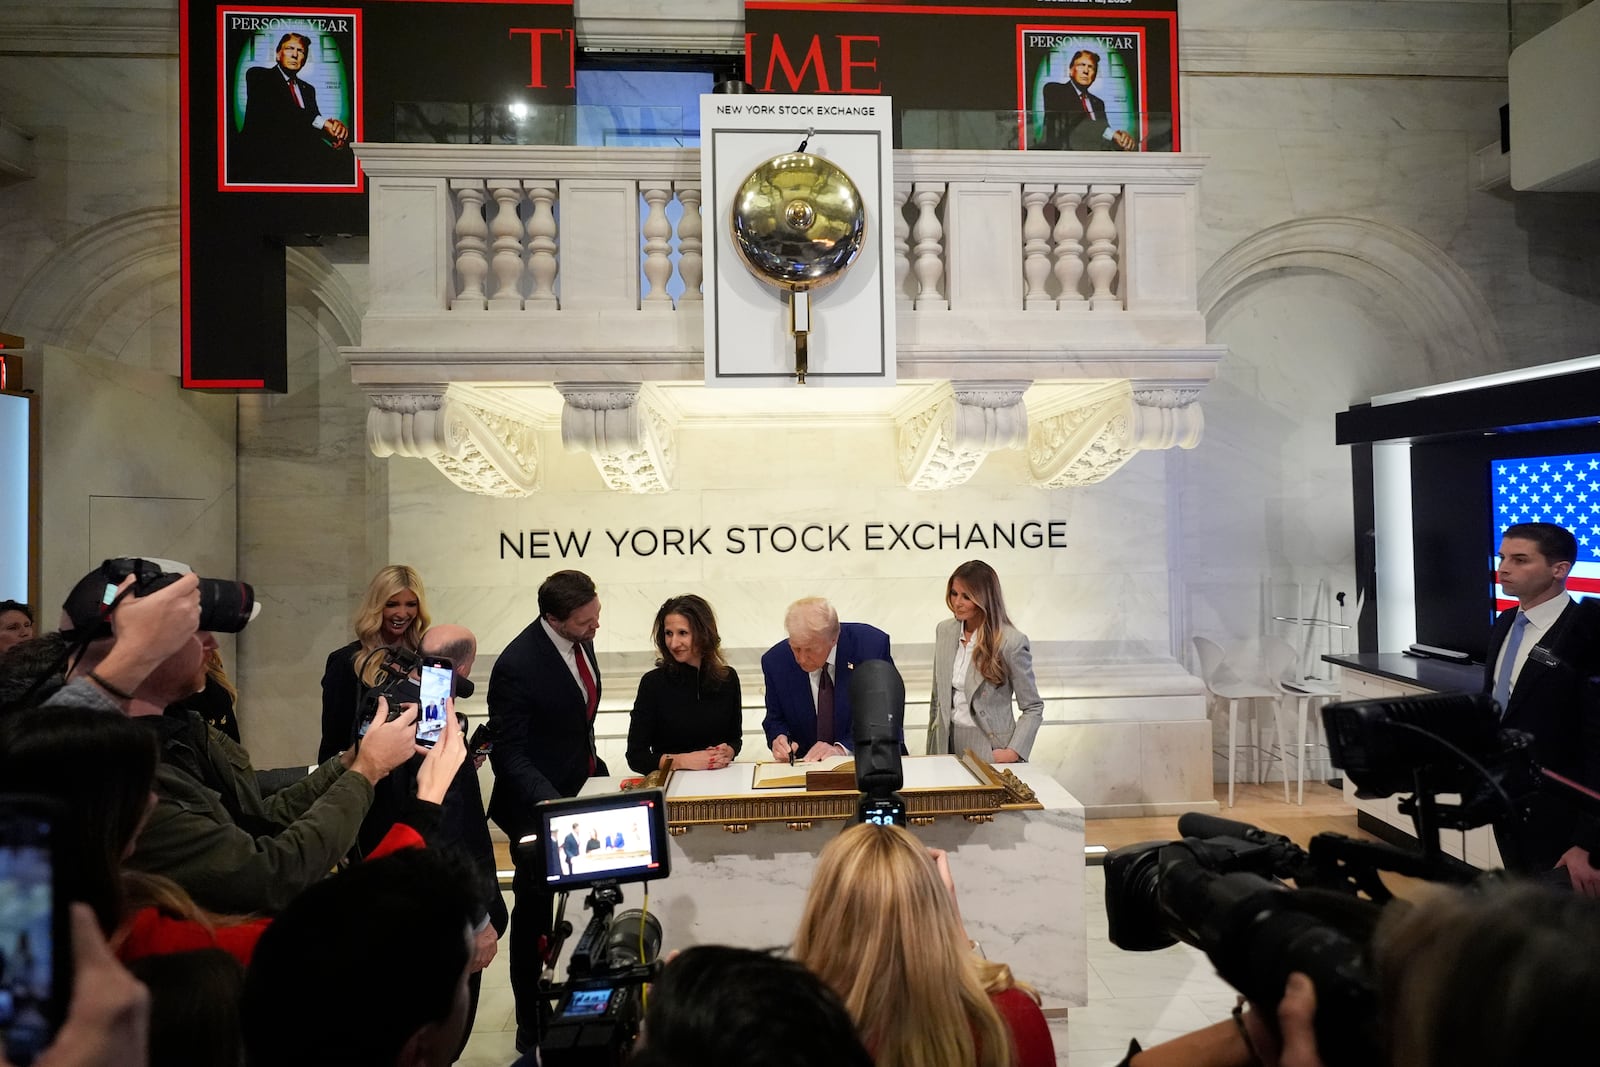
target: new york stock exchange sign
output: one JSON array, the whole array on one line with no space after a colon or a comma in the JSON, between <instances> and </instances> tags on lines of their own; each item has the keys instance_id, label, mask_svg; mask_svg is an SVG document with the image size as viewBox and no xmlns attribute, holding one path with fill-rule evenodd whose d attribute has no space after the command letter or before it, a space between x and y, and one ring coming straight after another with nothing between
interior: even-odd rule
<instances>
[{"instance_id":1,"label":"new york stock exchange sign","mask_svg":"<svg viewBox=\"0 0 1600 1067\"><path fill-rule=\"evenodd\" d=\"M730 556L797 553L908 552L1023 550L1051 551L1067 548L1066 520L1032 520L1020 522L995 522L873 521L862 523L756 524L701 527L549 528L499 532L498 552L500 560L532 560L712 555L722 554Z\"/></svg>"}]
</instances>

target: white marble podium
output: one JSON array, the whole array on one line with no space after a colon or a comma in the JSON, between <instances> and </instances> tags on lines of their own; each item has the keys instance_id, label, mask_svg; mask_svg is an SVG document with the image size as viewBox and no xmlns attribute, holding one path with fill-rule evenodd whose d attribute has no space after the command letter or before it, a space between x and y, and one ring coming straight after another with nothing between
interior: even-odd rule
<instances>
[{"instance_id":1,"label":"white marble podium","mask_svg":"<svg viewBox=\"0 0 1600 1067\"><path fill-rule=\"evenodd\" d=\"M959 818L943 818L912 831L930 846L948 850L966 927L989 958L1009 964L1018 978L1037 987L1047 1013L1087 1004L1087 963L1083 903L1085 868L1083 806L1042 769L1026 764L1009 767L1036 792L1043 810L1001 811L991 823L973 824ZM781 823L756 823L737 835L713 826L698 826L671 840L671 876L650 885L650 910L662 921L663 952L711 942L761 948L790 945L820 849L847 824L819 821L807 830L793 830ZM702 795L744 792L751 775L746 762L717 771L675 775L674 788ZM624 909L642 905L643 886L624 886ZM617 788L618 779L592 779L584 794L608 792ZM587 918L574 898L566 916L580 929ZM908 784L919 780L918 758L906 759Z\"/></svg>"}]
</instances>

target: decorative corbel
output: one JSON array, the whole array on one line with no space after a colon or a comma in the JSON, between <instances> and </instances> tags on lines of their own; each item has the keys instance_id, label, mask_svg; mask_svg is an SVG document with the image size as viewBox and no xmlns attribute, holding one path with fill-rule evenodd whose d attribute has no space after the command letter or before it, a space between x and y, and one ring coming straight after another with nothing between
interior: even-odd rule
<instances>
[{"instance_id":1,"label":"decorative corbel","mask_svg":"<svg viewBox=\"0 0 1600 1067\"><path fill-rule=\"evenodd\" d=\"M915 490L935 490L955 487L968 481L991 451L1024 447L1028 436L1027 414L1023 397L1031 382L1016 380L952 382L948 390L939 389L929 403L897 421L897 446L899 473L904 484Z\"/></svg>"},{"instance_id":2,"label":"decorative corbel","mask_svg":"<svg viewBox=\"0 0 1600 1067\"><path fill-rule=\"evenodd\" d=\"M1141 450L1196 447L1204 426L1200 406L1193 402L1200 390L1191 386L1142 385L1134 390L1124 385L1114 393L1087 398L1077 406L1042 417L1030 426L1028 446L1030 473L1034 485L1047 488L1079 486L1102 482Z\"/></svg>"},{"instance_id":3,"label":"decorative corbel","mask_svg":"<svg viewBox=\"0 0 1600 1067\"><path fill-rule=\"evenodd\" d=\"M642 394L639 383L604 383L560 382L554 384L565 400L561 421L562 441L568 451L589 453L607 487L637 494L669 492L676 459L671 423L665 415Z\"/></svg>"},{"instance_id":4,"label":"decorative corbel","mask_svg":"<svg viewBox=\"0 0 1600 1067\"><path fill-rule=\"evenodd\" d=\"M525 497L535 489L539 458L536 428L518 416L440 392L372 393L367 426L368 445L374 455L383 458L395 455L428 460L460 488L482 495L506 498Z\"/></svg>"}]
</instances>

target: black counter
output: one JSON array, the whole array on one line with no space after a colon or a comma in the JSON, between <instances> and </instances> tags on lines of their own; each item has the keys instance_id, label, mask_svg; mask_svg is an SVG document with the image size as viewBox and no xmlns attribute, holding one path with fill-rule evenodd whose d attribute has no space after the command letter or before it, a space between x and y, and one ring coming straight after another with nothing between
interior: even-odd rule
<instances>
[{"instance_id":1,"label":"black counter","mask_svg":"<svg viewBox=\"0 0 1600 1067\"><path fill-rule=\"evenodd\" d=\"M1479 692L1483 689L1484 670L1482 665L1411 656L1403 653L1359 653L1347 655L1323 655L1322 660L1330 664L1438 692Z\"/></svg>"}]
</instances>

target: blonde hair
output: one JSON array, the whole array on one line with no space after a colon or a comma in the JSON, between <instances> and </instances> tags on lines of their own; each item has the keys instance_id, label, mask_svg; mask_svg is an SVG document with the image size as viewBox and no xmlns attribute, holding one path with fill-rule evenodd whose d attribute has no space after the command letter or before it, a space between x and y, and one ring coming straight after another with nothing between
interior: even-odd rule
<instances>
[{"instance_id":1,"label":"blonde hair","mask_svg":"<svg viewBox=\"0 0 1600 1067\"><path fill-rule=\"evenodd\" d=\"M354 616L354 629L363 651L370 651L383 643L379 638L382 625L382 614L386 601L407 589L416 595L418 603L418 612L401 639L401 643L415 651L420 649L422 635L430 624L425 592L420 576L412 567L404 565L388 565L379 570L370 581L362 602ZM370 670L375 673L378 665L375 657L369 664ZM363 676L362 681L369 685L376 679Z\"/></svg>"},{"instance_id":2,"label":"blonde hair","mask_svg":"<svg viewBox=\"0 0 1600 1067\"><path fill-rule=\"evenodd\" d=\"M233 684L226 671L219 649L214 647L208 652L204 662L204 667L208 678L215 682L227 694L230 703L236 703L238 695L237 687Z\"/></svg>"},{"instance_id":3,"label":"blonde hair","mask_svg":"<svg viewBox=\"0 0 1600 1067\"><path fill-rule=\"evenodd\" d=\"M795 939L795 955L842 999L879 1067L1009 1067L1015 1060L1009 1029L990 1000L985 980L1011 982L1008 968L979 968L980 961L971 953L952 900L926 848L901 827L858 824L832 840L821 853Z\"/></svg>"},{"instance_id":4,"label":"blonde hair","mask_svg":"<svg viewBox=\"0 0 1600 1067\"><path fill-rule=\"evenodd\" d=\"M973 560L959 565L946 582L946 605L951 608L954 597L953 583L959 578L966 587L972 600L979 610L980 618L971 642L972 659L979 672L989 683L998 686L1007 681L1008 673L1000 651L1004 628L1011 623L1005 607L997 572L982 560Z\"/></svg>"}]
</instances>

